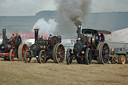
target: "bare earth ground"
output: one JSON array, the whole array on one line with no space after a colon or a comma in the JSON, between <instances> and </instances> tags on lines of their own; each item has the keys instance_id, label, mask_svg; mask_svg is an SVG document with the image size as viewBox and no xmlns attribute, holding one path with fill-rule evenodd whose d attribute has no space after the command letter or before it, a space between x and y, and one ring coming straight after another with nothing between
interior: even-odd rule
<instances>
[{"instance_id":1,"label":"bare earth ground","mask_svg":"<svg viewBox=\"0 0 128 85\"><path fill-rule=\"evenodd\" d=\"M96 64L87 65L81 64L77 64L75 61L74 63L70 65L66 65L66 63L65 62L60 64L53 63L53 61L49 62L45 64L40 64L34 61L30 63L25 63L22 61L11 61L13 62L7 61L3 61L1 58L0 61L0 85L128 85L128 64L123 65L115 64L106 64L108 65Z\"/></svg>"}]
</instances>

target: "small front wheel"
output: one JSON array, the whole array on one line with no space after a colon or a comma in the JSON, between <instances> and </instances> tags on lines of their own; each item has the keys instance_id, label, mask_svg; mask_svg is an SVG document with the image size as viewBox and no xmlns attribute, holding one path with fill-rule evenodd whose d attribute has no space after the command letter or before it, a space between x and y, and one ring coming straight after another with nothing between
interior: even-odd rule
<instances>
[{"instance_id":1,"label":"small front wheel","mask_svg":"<svg viewBox=\"0 0 128 85\"><path fill-rule=\"evenodd\" d=\"M85 54L85 59L84 57L85 63L86 64L91 64L92 58L92 53L90 49L91 48L87 48Z\"/></svg>"},{"instance_id":2,"label":"small front wheel","mask_svg":"<svg viewBox=\"0 0 128 85\"><path fill-rule=\"evenodd\" d=\"M26 50L24 54L24 59L25 63L29 63L31 60L31 52L28 50Z\"/></svg>"},{"instance_id":3,"label":"small front wheel","mask_svg":"<svg viewBox=\"0 0 128 85\"><path fill-rule=\"evenodd\" d=\"M11 49L9 53L9 61L14 61L15 54L13 49Z\"/></svg>"},{"instance_id":4,"label":"small front wheel","mask_svg":"<svg viewBox=\"0 0 128 85\"><path fill-rule=\"evenodd\" d=\"M41 50L37 59L38 63L46 63L47 56L45 50Z\"/></svg>"},{"instance_id":5,"label":"small front wheel","mask_svg":"<svg viewBox=\"0 0 128 85\"><path fill-rule=\"evenodd\" d=\"M72 63L72 59L73 59L71 56L71 51L70 47L67 51L66 56L66 61L68 65Z\"/></svg>"}]
</instances>

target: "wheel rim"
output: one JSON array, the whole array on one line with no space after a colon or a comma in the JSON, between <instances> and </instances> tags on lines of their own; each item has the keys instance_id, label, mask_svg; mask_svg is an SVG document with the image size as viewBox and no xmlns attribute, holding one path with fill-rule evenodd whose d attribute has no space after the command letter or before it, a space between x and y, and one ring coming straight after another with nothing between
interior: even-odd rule
<instances>
[{"instance_id":1,"label":"wheel rim","mask_svg":"<svg viewBox=\"0 0 128 85\"><path fill-rule=\"evenodd\" d=\"M84 63L87 64L91 64L92 57L92 53L90 49L91 48L86 48L85 53Z\"/></svg>"},{"instance_id":2,"label":"wheel rim","mask_svg":"<svg viewBox=\"0 0 128 85\"><path fill-rule=\"evenodd\" d=\"M15 54L13 49L11 49L10 52L9 59L10 61L14 61Z\"/></svg>"},{"instance_id":3,"label":"wheel rim","mask_svg":"<svg viewBox=\"0 0 128 85\"><path fill-rule=\"evenodd\" d=\"M105 64L108 63L109 59L109 48L107 44L104 44L102 50L102 55L103 61Z\"/></svg>"},{"instance_id":4,"label":"wheel rim","mask_svg":"<svg viewBox=\"0 0 128 85\"><path fill-rule=\"evenodd\" d=\"M88 55L89 64L91 64L92 57L92 53L90 49Z\"/></svg>"},{"instance_id":5,"label":"wheel rim","mask_svg":"<svg viewBox=\"0 0 128 85\"><path fill-rule=\"evenodd\" d=\"M31 58L29 57L31 57L31 53L28 49L25 53L24 60L26 62L30 62Z\"/></svg>"},{"instance_id":6,"label":"wheel rim","mask_svg":"<svg viewBox=\"0 0 128 85\"><path fill-rule=\"evenodd\" d=\"M121 60L124 65L125 62L125 56L123 54Z\"/></svg>"},{"instance_id":7,"label":"wheel rim","mask_svg":"<svg viewBox=\"0 0 128 85\"><path fill-rule=\"evenodd\" d=\"M42 51L40 56L38 57L40 57L40 61L43 62L47 61L46 60L46 52L44 51Z\"/></svg>"},{"instance_id":8,"label":"wheel rim","mask_svg":"<svg viewBox=\"0 0 128 85\"><path fill-rule=\"evenodd\" d=\"M22 57L24 57L24 54L27 49L28 51L28 46L25 44L22 49ZM27 59L25 60L28 60L28 58L26 56Z\"/></svg>"},{"instance_id":9,"label":"wheel rim","mask_svg":"<svg viewBox=\"0 0 128 85\"><path fill-rule=\"evenodd\" d=\"M24 60L24 56L27 49L28 51L28 46L27 45L22 43L22 44L19 45L18 50L18 56L19 60L22 60L20 61Z\"/></svg>"},{"instance_id":10,"label":"wheel rim","mask_svg":"<svg viewBox=\"0 0 128 85\"><path fill-rule=\"evenodd\" d=\"M66 60L67 64L71 64L72 62L72 58L70 54L71 53L71 49L68 49L67 52L66 56Z\"/></svg>"},{"instance_id":11,"label":"wheel rim","mask_svg":"<svg viewBox=\"0 0 128 85\"><path fill-rule=\"evenodd\" d=\"M57 61L59 62L63 62L65 55L65 50L63 46L64 45L59 45L57 49L56 56L57 54Z\"/></svg>"}]
</instances>

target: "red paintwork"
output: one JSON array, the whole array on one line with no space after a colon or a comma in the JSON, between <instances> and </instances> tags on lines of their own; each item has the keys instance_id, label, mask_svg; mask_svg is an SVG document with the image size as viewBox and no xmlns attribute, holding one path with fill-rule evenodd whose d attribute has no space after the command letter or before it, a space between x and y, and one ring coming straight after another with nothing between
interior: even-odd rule
<instances>
[{"instance_id":1,"label":"red paintwork","mask_svg":"<svg viewBox=\"0 0 128 85\"><path fill-rule=\"evenodd\" d=\"M81 56L79 57L84 58L86 56Z\"/></svg>"},{"instance_id":2,"label":"red paintwork","mask_svg":"<svg viewBox=\"0 0 128 85\"><path fill-rule=\"evenodd\" d=\"M0 56L4 57L9 56L9 53L0 53Z\"/></svg>"},{"instance_id":3,"label":"red paintwork","mask_svg":"<svg viewBox=\"0 0 128 85\"><path fill-rule=\"evenodd\" d=\"M14 61L15 54L13 50L12 55L12 61Z\"/></svg>"},{"instance_id":4,"label":"red paintwork","mask_svg":"<svg viewBox=\"0 0 128 85\"><path fill-rule=\"evenodd\" d=\"M84 58L86 56L79 56L80 58ZM75 57L77 56L73 56L71 57Z\"/></svg>"},{"instance_id":5,"label":"red paintwork","mask_svg":"<svg viewBox=\"0 0 128 85\"><path fill-rule=\"evenodd\" d=\"M50 44L50 42L52 41L48 40L48 44Z\"/></svg>"},{"instance_id":6,"label":"red paintwork","mask_svg":"<svg viewBox=\"0 0 128 85\"><path fill-rule=\"evenodd\" d=\"M25 44L22 50L22 56L24 56L25 51L28 50L28 46ZM25 59L28 60L28 58Z\"/></svg>"},{"instance_id":7,"label":"red paintwork","mask_svg":"<svg viewBox=\"0 0 128 85\"><path fill-rule=\"evenodd\" d=\"M71 57L75 57L77 56L73 56Z\"/></svg>"},{"instance_id":8,"label":"red paintwork","mask_svg":"<svg viewBox=\"0 0 128 85\"><path fill-rule=\"evenodd\" d=\"M29 55L29 52L27 51L26 55ZM27 60L28 60L27 56L26 59Z\"/></svg>"},{"instance_id":9,"label":"red paintwork","mask_svg":"<svg viewBox=\"0 0 128 85\"><path fill-rule=\"evenodd\" d=\"M31 33L18 33L21 37L30 38L35 38L35 34ZM39 36L43 36L45 40L46 39L48 38L48 35L40 34L39 35ZM12 34L14 33L10 33L10 37ZM16 34L15 33L15 35L16 35Z\"/></svg>"}]
</instances>

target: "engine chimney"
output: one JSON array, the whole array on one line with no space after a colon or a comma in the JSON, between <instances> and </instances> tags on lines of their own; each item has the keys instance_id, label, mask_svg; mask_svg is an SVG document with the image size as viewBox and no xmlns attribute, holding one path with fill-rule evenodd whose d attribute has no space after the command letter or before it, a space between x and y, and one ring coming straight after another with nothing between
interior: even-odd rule
<instances>
[{"instance_id":1,"label":"engine chimney","mask_svg":"<svg viewBox=\"0 0 128 85\"><path fill-rule=\"evenodd\" d=\"M2 29L3 33L3 42L1 43L5 43L6 35L6 29Z\"/></svg>"},{"instance_id":2,"label":"engine chimney","mask_svg":"<svg viewBox=\"0 0 128 85\"><path fill-rule=\"evenodd\" d=\"M82 38L81 37L81 25L79 25L78 27L77 25L77 29L78 39Z\"/></svg>"},{"instance_id":3,"label":"engine chimney","mask_svg":"<svg viewBox=\"0 0 128 85\"><path fill-rule=\"evenodd\" d=\"M34 29L35 31L35 43L38 43L38 33L39 29Z\"/></svg>"},{"instance_id":4,"label":"engine chimney","mask_svg":"<svg viewBox=\"0 0 128 85\"><path fill-rule=\"evenodd\" d=\"M78 39L82 38L81 37L81 28L82 24L80 20L75 20L74 23L76 25L77 29Z\"/></svg>"}]
</instances>

